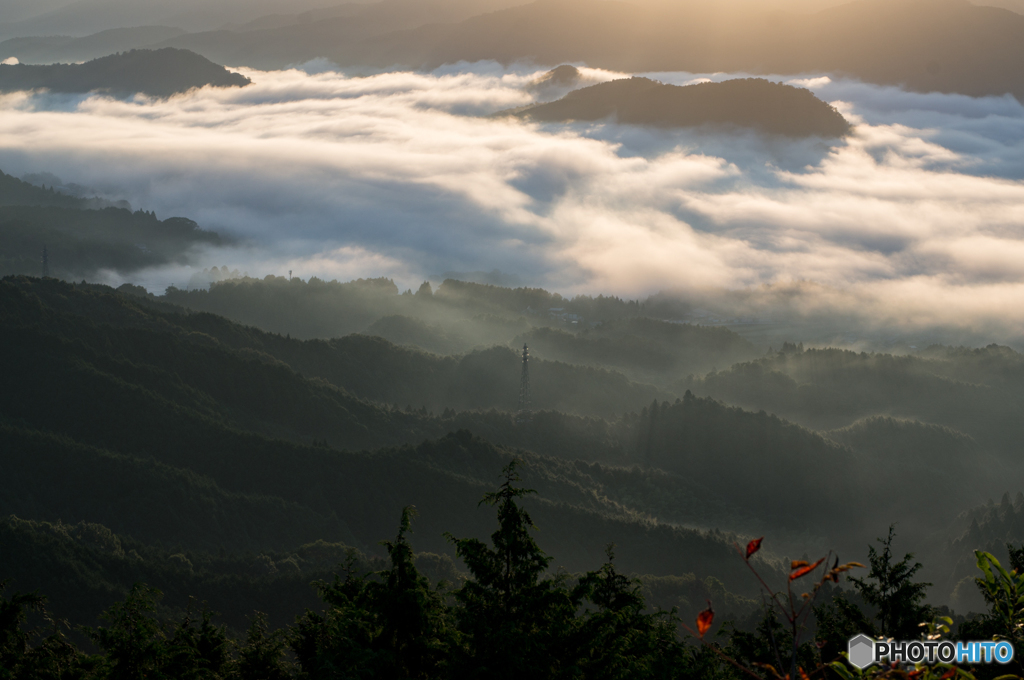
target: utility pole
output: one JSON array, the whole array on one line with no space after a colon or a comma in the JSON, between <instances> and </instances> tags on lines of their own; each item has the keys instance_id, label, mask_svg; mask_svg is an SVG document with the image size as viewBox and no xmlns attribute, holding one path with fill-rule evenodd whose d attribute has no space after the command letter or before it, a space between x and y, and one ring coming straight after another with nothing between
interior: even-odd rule
<instances>
[{"instance_id":1,"label":"utility pole","mask_svg":"<svg viewBox=\"0 0 1024 680\"><path fill-rule=\"evenodd\" d=\"M529 418L531 403L530 394L529 363L529 357L528 346L524 344L522 352L522 362L521 381L518 408L518 419L523 420Z\"/></svg>"},{"instance_id":2,"label":"utility pole","mask_svg":"<svg viewBox=\"0 0 1024 680\"><path fill-rule=\"evenodd\" d=\"M50 276L49 270L48 255L47 249L44 243L42 254L42 268L43 272L42 275L44 279Z\"/></svg>"}]
</instances>

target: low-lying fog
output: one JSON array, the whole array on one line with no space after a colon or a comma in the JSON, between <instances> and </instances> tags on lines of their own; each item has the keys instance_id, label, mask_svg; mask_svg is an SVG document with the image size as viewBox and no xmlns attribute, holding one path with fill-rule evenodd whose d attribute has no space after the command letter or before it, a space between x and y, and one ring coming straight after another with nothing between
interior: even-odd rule
<instances>
[{"instance_id":1,"label":"low-lying fog","mask_svg":"<svg viewBox=\"0 0 1024 680\"><path fill-rule=\"evenodd\" d=\"M663 290L700 291L762 315L844 315L866 324L985 329L993 340L1008 342L1024 331L1024 108L1014 99L921 94L821 77L779 79L808 88L856 124L845 141L768 139L751 132L651 130L611 124L535 125L486 115L533 102L524 87L544 71L487 64L458 65L431 74L389 73L356 79L314 63L301 70L262 72L239 69L255 83L244 89L205 89L164 101L37 93L0 96L0 169L18 176L45 171L165 217L182 214L210 229L246 238L244 249L205 253L193 267L226 264L258 277L270 273L323 278L392 277L405 289L443 271L502 271L559 292L637 296ZM128 277L156 291L187 281L190 271L177 268ZM708 76L664 72L649 76L678 85ZM621 75L587 70L594 82Z\"/></svg>"}]
</instances>

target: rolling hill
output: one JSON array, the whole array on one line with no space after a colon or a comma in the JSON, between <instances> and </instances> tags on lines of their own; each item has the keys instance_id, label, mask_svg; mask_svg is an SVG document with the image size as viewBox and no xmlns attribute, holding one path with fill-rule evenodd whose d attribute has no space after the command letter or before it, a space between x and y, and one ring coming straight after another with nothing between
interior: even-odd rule
<instances>
[{"instance_id":1,"label":"rolling hill","mask_svg":"<svg viewBox=\"0 0 1024 680\"><path fill-rule=\"evenodd\" d=\"M43 89L59 93L103 92L118 96L141 94L159 97L166 97L209 85L217 87L243 87L250 83L249 79L237 73L233 73L201 56L186 50L166 48L155 50L134 50L97 59L81 64L30 65L26 64L0 64L0 92Z\"/></svg>"},{"instance_id":2,"label":"rolling hill","mask_svg":"<svg viewBox=\"0 0 1024 680\"><path fill-rule=\"evenodd\" d=\"M576 90L554 102L534 105L515 111L513 115L529 121L548 122L593 121L610 119L621 123L662 127L733 126L753 128L765 132L795 137L809 136L838 137L847 133L851 126L833 107L815 97L807 90L760 79L736 79L718 83L708 82L685 86L666 85L647 78L635 77L613 81Z\"/></svg>"}]
</instances>

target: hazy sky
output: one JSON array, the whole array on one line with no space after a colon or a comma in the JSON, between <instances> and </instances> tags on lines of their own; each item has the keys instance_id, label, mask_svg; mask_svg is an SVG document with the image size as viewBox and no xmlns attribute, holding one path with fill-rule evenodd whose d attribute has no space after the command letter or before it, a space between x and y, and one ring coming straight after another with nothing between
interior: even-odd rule
<instances>
[{"instance_id":1,"label":"hazy sky","mask_svg":"<svg viewBox=\"0 0 1024 680\"><path fill-rule=\"evenodd\" d=\"M833 147L820 140L786 141L756 135L647 130L617 125L537 126L479 115L530 102L521 86L537 75L480 64L431 74L392 73L358 80L328 71L246 72L256 84L244 89L204 90L165 101L18 94L0 97L0 168L15 175L46 170L158 213L191 217L206 227L249 238L248 249L208 254L198 265L225 264L259 275L293 271L300 277L392 276L405 288L443 271L501 270L563 293L638 295L670 288L760 291L757 298L804 311L841 311L879 322L991 327L1004 337L1024 331L1024 109L1012 98L972 99L960 96L907 94L898 90L812 77L798 82L841 109L856 126L854 136ZM162 271L135 278L154 288L187 281L187 271ZM682 83L698 78L691 74L655 74L661 80Z\"/></svg>"},{"instance_id":2,"label":"hazy sky","mask_svg":"<svg viewBox=\"0 0 1024 680\"><path fill-rule=\"evenodd\" d=\"M264 16L278 14L298 14L311 9L335 6L355 2L362 4L365 0L24 0L0 0L0 38L48 35L67 35L82 36L110 28L155 25L175 26L190 31L216 30L227 25L236 26ZM849 0L622 0L634 4L679 4L689 2L696 6L711 4L719 9L730 8L738 18L767 9L778 9L797 12L813 12L835 5L844 4ZM495 0L432 0L439 4L468 5L468 14L488 12L495 10ZM973 4L998 6L1024 14L1024 0L973 0ZM404 2L422 2L426 0L383 0L392 5L400 5ZM507 5L526 4L534 0L508 0Z\"/></svg>"}]
</instances>

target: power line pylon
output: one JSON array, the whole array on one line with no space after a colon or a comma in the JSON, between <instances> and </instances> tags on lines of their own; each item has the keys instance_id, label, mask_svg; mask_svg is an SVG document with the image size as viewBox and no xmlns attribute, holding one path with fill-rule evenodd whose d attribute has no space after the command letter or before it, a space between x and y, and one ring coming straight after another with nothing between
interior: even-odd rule
<instances>
[{"instance_id":1,"label":"power line pylon","mask_svg":"<svg viewBox=\"0 0 1024 680\"><path fill-rule=\"evenodd\" d=\"M43 271L42 275L44 279L50 276L49 270L48 255L47 249L44 244L42 254L42 269Z\"/></svg>"},{"instance_id":2,"label":"power line pylon","mask_svg":"<svg viewBox=\"0 0 1024 680\"><path fill-rule=\"evenodd\" d=\"M521 380L518 407L518 420L528 420L529 418L531 403L530 394L529 357L528 346L524 344L522 352L522 363Z\"/></svg>"}]
</instances>

